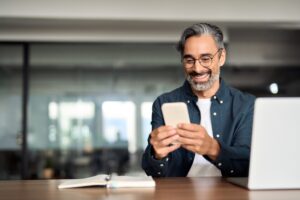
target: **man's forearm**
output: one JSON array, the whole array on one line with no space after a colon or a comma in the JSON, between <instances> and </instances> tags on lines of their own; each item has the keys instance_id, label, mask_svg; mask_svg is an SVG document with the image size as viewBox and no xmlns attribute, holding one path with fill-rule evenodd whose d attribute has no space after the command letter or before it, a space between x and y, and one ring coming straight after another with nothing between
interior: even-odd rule
<instances>
[{"instance_id":1,"label":"man's forearm","mask_svg":"<svg viewBox=\"0 0 300 200\"><path fill-rule=\"evenodd\" d=\"M210 159L215 160L216 160L220 152L220 146L218 142L218 141L213 138L212 139L212 143L209 151L207 155Z\"/></svg>"}]
</instances>

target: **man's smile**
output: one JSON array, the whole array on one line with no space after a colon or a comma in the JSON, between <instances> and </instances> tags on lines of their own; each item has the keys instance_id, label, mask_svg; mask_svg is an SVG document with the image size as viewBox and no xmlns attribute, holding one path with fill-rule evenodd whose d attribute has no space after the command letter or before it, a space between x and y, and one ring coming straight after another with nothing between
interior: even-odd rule
<instances>
[{"instance_id":1,"label":"man's smile","mask_svg":"<svg viewBox=\"0 0 300 200\"><path fill-rule=\"evenodd\" d=\"M206 82L208 81L211 75L211 70L207 71L205 71L198 73L194 71L188 74L191 76L193 81L197 83L201 83Z\"/></svg>"}]
</instances>

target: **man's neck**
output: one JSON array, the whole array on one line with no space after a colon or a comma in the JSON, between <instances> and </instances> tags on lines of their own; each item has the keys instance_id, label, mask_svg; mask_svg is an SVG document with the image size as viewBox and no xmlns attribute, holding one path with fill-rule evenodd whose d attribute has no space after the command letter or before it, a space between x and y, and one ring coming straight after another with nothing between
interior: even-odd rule
<instances>
[{"instance_id":1,"label":"man's neck","mask_svg":"<svg viewBox=\"0 0 300 200\"><path fill-rule=\"evenodd\" d=\"M192 89L194 94L199 98L201 99L206 98L204 99L210 98L214 95L215 95L218 90L220 86L220 81L218 80L214 82L213 86L209 89L205 91L197 91L193 89Z\"/></svg>"}]
</instances>

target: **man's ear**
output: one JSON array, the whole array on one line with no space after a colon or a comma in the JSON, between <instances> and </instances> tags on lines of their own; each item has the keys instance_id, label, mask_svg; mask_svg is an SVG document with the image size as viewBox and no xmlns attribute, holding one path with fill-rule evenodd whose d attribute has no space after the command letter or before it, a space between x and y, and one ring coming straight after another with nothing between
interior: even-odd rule
<instances>
[{"instance_id":1,"label":"man's ear","mask_svg":"<svg viewBox=\"0 0 300 200\"><path fill-rule=\"evenodd\" d=\"M224 65L226 60L226 51L224 47L221 52L221 55L219 61L219 65L220 67Z\"/></svg>"}]
</instances>

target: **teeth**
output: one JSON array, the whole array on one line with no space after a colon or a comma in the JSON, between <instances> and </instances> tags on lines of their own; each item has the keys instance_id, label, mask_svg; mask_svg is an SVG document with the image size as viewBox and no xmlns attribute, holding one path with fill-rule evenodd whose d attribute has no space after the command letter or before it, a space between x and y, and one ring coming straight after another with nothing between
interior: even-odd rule
<instances>
[{"instance_id":1,"label":"teeth","mask_svg":"<svg viewBox=\"0 0 300 200\"><path fill-rule=\"evenodd\" d=\"M207 73L203 73L203 74L198 75L195 77L203 78L207 76L208 74Z\"/></svg>"}]
</instances>

